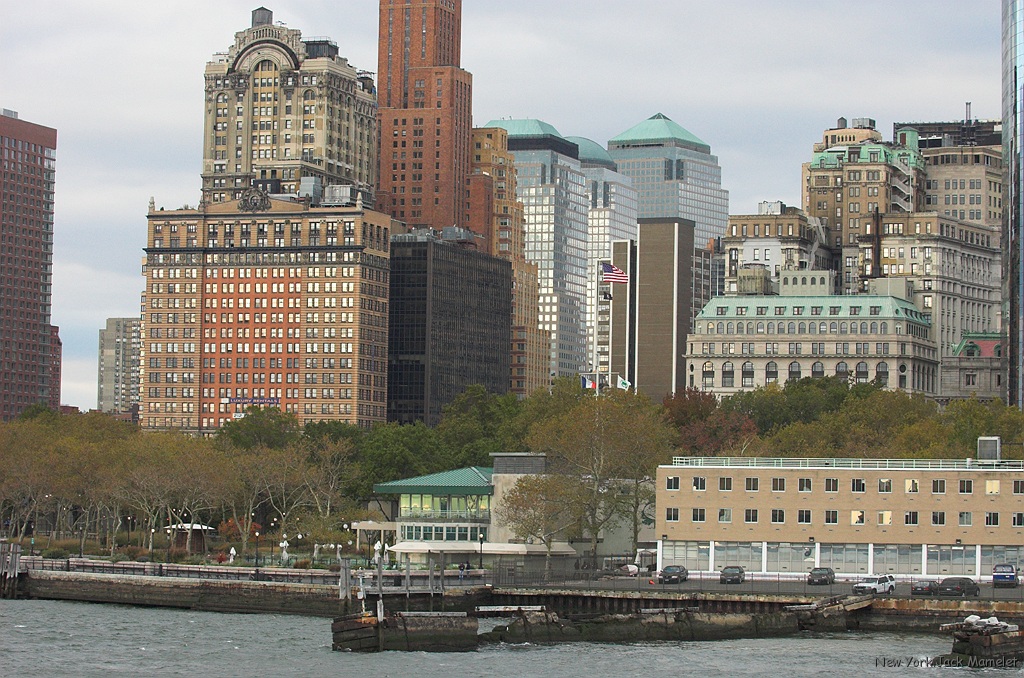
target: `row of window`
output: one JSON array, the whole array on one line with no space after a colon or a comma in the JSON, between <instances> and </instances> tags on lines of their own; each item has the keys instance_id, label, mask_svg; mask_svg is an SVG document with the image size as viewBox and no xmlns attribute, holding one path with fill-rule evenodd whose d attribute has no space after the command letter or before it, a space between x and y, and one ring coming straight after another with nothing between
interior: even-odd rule
<instances>
[{"instance_id":1,"label":"row of window","mask_svg":"<svg viewBox=\"0 0 1024 678\"><path fill-rule=\"evenodd\" d=\"M867 526L867 511L854 509L850 511L850 526ZM875 524L879 526L891 526L893 522L892 510L877 511ZM916 511L904 511L903 526L913 527L920 525L920 513ZM836 510L823 510L823 525L838 525L840 511ZM809 509L796 510L798 524L813 525L813 511ZM984 526L997 528L1000 524L1000 512L984 512ZM961 528L974 526L973 512L963 511L958 513L958 524ZM759 522L759 508L744 509L743 522L747 524L755 524ZM786 509L770 509L771 524L786 524ZM718 508L718 522L724 524L733 523L733 508ZM946 511L932 511L931 516L931 526L946 526ZM704 523L707 519L707 508L692 508L692 523ZM676 507L666 507L666 522L679 522L680 510ZM1011 514L1011 525L1016 528L1024 527L1024 512L1015 512Z\"/></svg>"},{"instance_id":2,"label":"row of window","mask_svg":"<svg viewBox=\"0 0 1024 678\"><path fill-rule=\"evenodd\" d=\"M974 479L960 479L957 485L958 493L964 495L974 494ZM984 480L985 495L996 495L1000 493L1001 481L998 479ZM772 477L771 482L771 492L786 492L788 477ZM946 493L947 484L946 479L938 478L931 480L931 493L939 495ZM760 477L744 477L744 490L748 492L758 492L760 488ZM813 492L814 480L810 478L797 478L797 491L808 493ZM866 493L867 481L862 478L852 478L850 484L852 493ZM888 494L893 492L893 480L886 478L881 478L877 480L879 494ZM915 494L920 492L920 483L918 479L904 479L905 494ZM718 491L728 492L733 490L733 476L718 477ZM702 492L707 490L707 478L703 476L692 476L692 490ZM839 478L824 478L824 491L828 493L839 493ZM666 481L666 490L680 490L680 476L667 476ZM1024 480L1013 480L1013 495L1024 495Z\"/></svg>"}]
</instances>

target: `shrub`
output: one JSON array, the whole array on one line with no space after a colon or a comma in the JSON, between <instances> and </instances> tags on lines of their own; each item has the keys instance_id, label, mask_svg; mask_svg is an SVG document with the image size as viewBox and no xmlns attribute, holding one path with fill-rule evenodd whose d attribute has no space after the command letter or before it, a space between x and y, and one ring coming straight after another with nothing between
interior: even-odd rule
<instances>
[{"instance_id":1,"label":"shrub","mask_svg":"<svg viewBox=\"0 0 1024 678\"><path fill-rule=\"evenodd\" d=\"M293 569L310 569L311 561L308 559L303 559L301 560L296 560L293 565Z\"/></svg>"},{"instance_id":2,"label":"shrub","mask_svg":"<svg viewBox=\"0 0 1024 678\"><path fill-rule=\"evenodd\" d=\"M167 562L172 563L183 563L189 555L186 549L178 547L170 547L167 551Z\"/></svg>"},{"instance_id":3,"label":"shrub","mask_svg":"<svg viewBox=\"0 0 1024 678\"><path fill-rule=\"evenodd\" d=\"M70 557L70 553L65 549L57 547L42 550L42 557L52 559L66 559Z\"/></svg>"},{"instance_id":4,"label":"shrub","mask_svg":"<svg viewBox=\"0 0 1024 678\"><path fill-rule=\"evenodd\" d=\"M135 545L131 545L124 547L123 552L128 559L133 560L140 561L142 556L148 552L146 548Z\"/></svg>"}]
</instances>

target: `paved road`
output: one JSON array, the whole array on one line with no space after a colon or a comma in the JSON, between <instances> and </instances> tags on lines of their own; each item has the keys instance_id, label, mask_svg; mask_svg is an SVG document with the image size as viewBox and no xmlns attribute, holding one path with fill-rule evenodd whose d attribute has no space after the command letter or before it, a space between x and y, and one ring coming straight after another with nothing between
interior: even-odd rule
<instances>
[{"instance_id":1,"label":"paved road","mask_svg":"<svg viewBox=\"0 0 1024 678\"><path fill-rule=\"evenodd\" d=\"M553 588L595 589L602 590L727 593L802 595L817 597L826 597L852 594L855 579L838 581L832 585L807 585L804 580L781 579L749 579L742 584L721 584L717 575L702 576L692 575L688 581L678 584L651 584L649 578L636 578L616 577L584 583L567 583L563 585L552 585ZM1014 600L1024 602L1024 587L1012 588L993 588L991 584L982 583L979 598L994 600ZM897 582L894 597L911 598L911 582ZM912 596L918 598L928 596Z\"/></svg>"}]
</instances>

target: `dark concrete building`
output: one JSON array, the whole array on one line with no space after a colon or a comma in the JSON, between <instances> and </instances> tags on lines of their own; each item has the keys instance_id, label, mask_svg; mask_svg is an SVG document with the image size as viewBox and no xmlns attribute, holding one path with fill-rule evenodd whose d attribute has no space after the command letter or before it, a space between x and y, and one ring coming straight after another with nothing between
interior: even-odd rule
<instances>
[{"instance_id":1,"label":"dark concrete building","mask_svg":"<svg viewBox=\"0 0 1024 678\"><path fill-rule=\"evenodd\" d=\"M710 266L710 251L704 250L705 257L694 257L694 222L686 219L669 219L641 218L636 241L613 242L612 263L628 273L628 285L614 285L613 295L612 307L611 372L620 374L638 390L657 402L686 386L685 344L691 321L694 282L707 271L697 271L698 265Z\"/></svg>"},{"instance_id":2,"label":"dark concrete building","mask_svg":"<svg viewBox=\"0 0 1024 678\"><path fill-rule=\"evenodd\" d=\"M442 408L472 384L481 384L492 393L507 393L509 388L512 299L512 263L476 250L476 235L462 229L448 228L442 238L433 230L393 236L391 252L389 366L387 412L389 421L404 423L423 421L432 427L440 421Z\"/></svg>"},{"instance_id":3,"label":"dark concrete building","mask_svg":"<svg viewBox=\"0 0 1024 678\"><path fill-rule=\"evenodd\" d=\"M59 345L56 328L51 326L52 253L53 244L56 130L19 119L16 112L4 109L0 118L0 161L4 165L0 177L0 251L3 255L0 273L0 421L14 419L28 406L39 403L52 407L59 405L60 388Z\"/></svg>"}]
</instances>

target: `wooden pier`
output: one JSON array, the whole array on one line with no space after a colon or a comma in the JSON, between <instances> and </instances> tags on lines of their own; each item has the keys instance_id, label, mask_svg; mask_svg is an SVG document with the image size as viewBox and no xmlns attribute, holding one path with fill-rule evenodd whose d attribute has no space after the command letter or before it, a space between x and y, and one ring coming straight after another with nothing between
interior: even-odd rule
<instances>
[{"instance_id":1,"label":"wooden pier","mask_svg":"<svg viewBox=\"0 0 1024 678\"><path fill-rule=\"evenodd\" d=\"M21 548L20 544L14 544L0 540L0 599L14 599L17 594L17 585Z\"/></svg>"}]
</instances>

